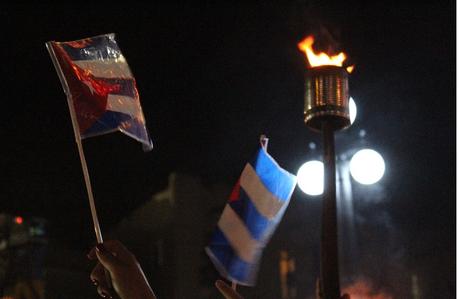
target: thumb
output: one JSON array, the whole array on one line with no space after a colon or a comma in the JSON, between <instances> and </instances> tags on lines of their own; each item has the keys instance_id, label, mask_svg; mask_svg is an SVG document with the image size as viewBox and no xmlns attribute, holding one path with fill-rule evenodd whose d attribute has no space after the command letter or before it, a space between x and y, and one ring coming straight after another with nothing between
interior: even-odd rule
<instances>
[{"instance_id":1,"label":"thumb","mask_svg":"<svg viewBox=\"0 0 460 299\"><path fill-rule=\"evenodd\" d=\"M119 266L120 262L110 251L106 249L102 243L96 245L96 255L100 263L107 269L112 273L114 272L115 268Z\"/></svg>"},{"instance_id":2,"label":"thumb","mask_svg":"<svg viewBox=\"0 0 460 299\"><path fill-rule=\"evenodd\" d=\"M223 281L219 280L218 279L215 283L215 285L217 288L226 299L244 299L238 293L225 283Z\"/></svg>"}]
</instances>

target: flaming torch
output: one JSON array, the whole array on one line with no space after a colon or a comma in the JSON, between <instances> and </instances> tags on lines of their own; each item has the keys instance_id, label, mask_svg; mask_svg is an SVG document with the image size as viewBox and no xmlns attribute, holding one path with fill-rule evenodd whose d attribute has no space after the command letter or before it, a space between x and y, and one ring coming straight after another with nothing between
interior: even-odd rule
<instances>
[{"instance_id":1,"label":"flaming torch","mask_svg":"<svg viewBox=\"0 0 460 299\"><path fill-rule=\"evenodd\" d=\"M324 168L324 194L322 212L321 255L321 283L322 299L336 299L340 297L338 257L336 191L334 131L350 126L349 107L348 74L354 67L342 67L347 56L342 52L336 55L328 55L324 53L317 54L313 49L314 40L313 36L309 36L298 44L299 49L305 53L308 59L309 67L306 74L305 93L304 120L308 127L323 134Z\"/></svg>"}]
</instances>

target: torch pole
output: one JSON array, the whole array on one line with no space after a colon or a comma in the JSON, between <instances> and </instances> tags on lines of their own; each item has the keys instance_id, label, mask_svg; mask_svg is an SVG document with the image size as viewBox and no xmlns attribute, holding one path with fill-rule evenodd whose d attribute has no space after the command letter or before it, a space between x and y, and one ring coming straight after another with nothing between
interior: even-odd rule
<instances>
[{"instance_id":1,"label":"torch pole","mask_svg":"<svg viewBox=\"0 0 460 299\"><path fill-rule=\"evenodd\" d=\"M336 186L336 172L335 157L334 134L334 128L327 120L322 123L324 161L324 193L322 213L321 248L321 283L323 290L323 299L336 299L340 298L339 272L338 260L337 217Z\"/></svg>"},{"instance_id":2,"label":"torch pole","mask_svg":"<svg viewBox=\"0 0 460 299\"><path fill-rule=\"evenodd\" d=\"M349 111L348 74L344 68L337 66L324 65L312 68L306 74L306 86L304 112L306 125L315 131L323 133L324 165L324 192L322 214L320 276L320 282L322 293L321 299L336 299L340 298L337 219L336 184L336 173L334 141L334 132L345 128L350 125Z\"/></svg>"}]
</instances>

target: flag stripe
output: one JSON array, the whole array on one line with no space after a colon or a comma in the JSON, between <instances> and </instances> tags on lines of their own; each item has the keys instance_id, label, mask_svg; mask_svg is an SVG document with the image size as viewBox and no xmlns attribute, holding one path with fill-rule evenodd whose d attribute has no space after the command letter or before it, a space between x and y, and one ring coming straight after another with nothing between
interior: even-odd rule
<instances>
[{"instance_id":1,"label":"flag stripe","mask_svg":"<svg viewBox=\"0 0 460 299\"><path fill-rule=\"evenodd\" d=\"M108 34L89 38L83 39L70 42L57 42L56 44L62 47L68 54L72 61L85 60L93 60L114 59L118 58L122 54L115 40L114 34Z\"/></svg>"},{"instance_id":2,"label":"flag stripe","mask_svg":"<svg viewBox=\"0 0 460 299\"><path fill-rule=\"evenodd\" d=\"M124 113L110 111L106 111L100 118L96 120L92 126L82 133L82 138L84 138L101 135L115 131L119 129L120 123L127 122L133 118L129 115Z\"/></svg>"},{"instance_id":3,"label":"flag stripe","mask_svg":"<svg viewBox=\"0 0 460 299\"><path fill-rule=\"evenodd\" d=\"M116 59L100 60L80 60L74 61L75 64L86 71L89 71L92 76L100 78L131 78L133 77L129 67L124 57L121 54L120 57Z\"/></svg>"},{"instance_id":4,"label":"flag stripe","mask_svg":"<svg viewBox=\"0 0 460 299\"><path fill-rule=\"evenodd\" d=\"M90 82L82 81L82 83L89 87L89 85L109 86L113 87L108 94L117 94L127 96L134 98L139 98L136 85L134 78L94 78L93 84ZM92 87L94 93L94 91L101 93L101 94L105 92L105 90L99 91L101 90L96 90L99 86Z\"/></svg>"},{"instance_id":5,"label":"flag stripe","mask_svg":"<svg viewBox=\"0 0 460 299\"><path fill-rule=\"evenodd\" d=\"M259 266L258 263L248 263L239 258L220 229L215 229L213 236L214 243L204 249L217 269L222 276L235 281L239 284L251 286L255 283L256 274Z\"/></svg>"},{"instance_id":6,"label":"flag stripe","mask_svg":"<svg viewBox=\"0 0 460 299\"><path fill-rule=\"evenodd\" d=\"M261 181L258 175L249 163L245 166L240 179L240 183L241 187L245 190L248 196L254 204L260 214L269 219L273 219L281 208L285 202L280 200L267 189Z\"/></svg>"},{"instance_id":7,"label":"flag stripe","mask_svg":"<svg viewBox=\"0 0 460 299\"><path fill-rule=\"evenodd\" d=\"M218 223L218 226L234 249L242 260L249 263L255 260L256 258L261 252L262 246L257 240L253 239L250 233L243 222L228 204L227 204L224 209L223 213Z\"/></svg>"},{"instance_id":8,"label":"flag stripe","mask_svg":"<svg viewBox=\"0 0 460 299\"><path fill-rule=\"evenodd\" d=\"M266 232L269 226L277 224L276 223L268 219L259 213L257 209L244 190L240 188L240 195L239 200L228 203L235 212L245 224L250 233L252 237L260 242L264 242Z\"/></svg>"},{"instance_id":9,"label":"flag stripe","mask_svg":"<svg viewBox=\"0 0 460 299\"><path fill-rule=\"evenodd\" d=\"M107 110L117 112L125 113L130 115L136 118L142 117L141 109L139 104L136 99L126 96L121 95L109 94L107 100Z\"/></svg>"},{"instance_id":10,"label":"flag stripe","mask_svg":"<svg viewBox=\"0 0 460 299\"><path fill-rule=\"evenodd\" d=\"M281 200L286 200L290 198L294 189L296 182L296 177L292 174L281 168L278 164L265 150L261 148L258 153L255 160L251 164L255 170L261 181L268 191L274 195Z\"/></svg>"}]
</instances>

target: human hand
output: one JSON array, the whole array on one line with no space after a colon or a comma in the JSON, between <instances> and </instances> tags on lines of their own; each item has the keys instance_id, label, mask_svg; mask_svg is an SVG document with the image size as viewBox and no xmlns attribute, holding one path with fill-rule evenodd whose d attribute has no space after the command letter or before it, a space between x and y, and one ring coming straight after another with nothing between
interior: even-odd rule
<instances>
[{"instance_id":1,"label":"human hand","mask_svg":"<svg viewBox=\"0 0 460 299\"><path fill-rule=\"evenodd\" d=\"M93 283L97 286L97 290L100 296L104 298L114 298L113 290L116 292L121 299L157 299L149 284L144 274L142 269L135 256L120 242L116 240L111 240L92 248L88 255L89 260L99 260L91 273L90 277ZM104 268L109 272L113 289L111 289L105 277Z\"/></svg>"},{"instance_id":2,"label":"human hand","mask_svg":"<svg viewBox=\"0 0 460 299\"><path fill-rule=\"evenodd\" d=\"M215 283L215 285L217 288L226 299L244 299L243 297L234 290L231 287L221 280L217 280Z\"/></svg>"}]
</instances>

